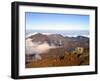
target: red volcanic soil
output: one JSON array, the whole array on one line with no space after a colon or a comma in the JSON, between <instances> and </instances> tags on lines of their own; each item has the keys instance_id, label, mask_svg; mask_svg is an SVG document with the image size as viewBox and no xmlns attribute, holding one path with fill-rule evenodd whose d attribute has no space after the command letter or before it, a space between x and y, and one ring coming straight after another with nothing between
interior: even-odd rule
<instances>
[{"instance_id":1,"label":"red volcanic soil","mask_svg":"<svg viewBox=\"0 0 100 81\"><path fill-rule=\"evenodd\" d=\"M30 68L41 67L52 67L67 66L76 66L85 65L89 65L89 50L87 49L84 50L86 51L82 52L84 53L79 56L76 54L71 53L73 52L69 52L65 51L63 47L62 48L58 48L52 49L48 52L43 54L41 54L42 59L40 60L35 60L30 62L26 64L26 68Z\"/></svg>"}]
</instances>

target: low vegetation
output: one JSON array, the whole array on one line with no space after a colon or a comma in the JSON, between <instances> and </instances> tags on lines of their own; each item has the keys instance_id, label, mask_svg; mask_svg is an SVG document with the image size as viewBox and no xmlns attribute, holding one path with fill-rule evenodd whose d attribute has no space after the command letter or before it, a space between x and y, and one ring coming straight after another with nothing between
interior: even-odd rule
<instances>
[{"instance_id":1,"label":"low vegetation","mask_svg":"<svg viewBox=\"0 0 100 81\"><path fill-rule=\"evenodd\" d=\"M47 53L41 54L42 59L38 60L40 59L37 60L34 60L26 64L26 68L30 68L41 67L52 67L67 66L74 66L85 65L89 65L89 49L87 48L80 47L76 47L73 51L69 51L71 52L65 50L62 48L58 48L52 49Z\"/></svg>"}]
</instances>

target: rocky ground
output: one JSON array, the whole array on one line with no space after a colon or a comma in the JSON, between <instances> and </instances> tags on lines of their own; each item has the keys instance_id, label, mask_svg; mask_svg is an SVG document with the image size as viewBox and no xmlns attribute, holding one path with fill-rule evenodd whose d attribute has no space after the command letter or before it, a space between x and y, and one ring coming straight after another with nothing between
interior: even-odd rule
<instances>
[{"instance_id":1,"label":"rocky ground","mask_svg":"<svg viewBox=\"0 0 100 81\"><path fill-rule=\"evenodd\" d=\"M89 65L89 49L87 48L85 48L83 52L80 54L76 52L75 54L73 51L69 52L64 50L64 48L55 48L57 49L52 49L47 53L41 54L42 59L40 60L34 60L26 64L26 68L30 68L41 67L52 67L67 66L76 66L85 65Z\"/></svg>"}]
</instances>

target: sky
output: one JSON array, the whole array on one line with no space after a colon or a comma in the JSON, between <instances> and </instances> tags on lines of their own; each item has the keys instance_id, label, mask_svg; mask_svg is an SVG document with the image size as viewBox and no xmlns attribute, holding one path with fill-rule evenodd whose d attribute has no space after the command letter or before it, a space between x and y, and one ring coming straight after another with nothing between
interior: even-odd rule
<instances>
[{"instance_id":1,"label":"sky","mask_svg":"<svg viewBox=\"0 0 100 81\"><path fill-rule=\"evenodd\" d=\"M26 12L25 15L26 26L26 30L87 30L85 31L89 30L89 16L87 15L82 15L68 14L61 14L47 13L38 13L30 12Z\"/></svg>"}]
</instances>

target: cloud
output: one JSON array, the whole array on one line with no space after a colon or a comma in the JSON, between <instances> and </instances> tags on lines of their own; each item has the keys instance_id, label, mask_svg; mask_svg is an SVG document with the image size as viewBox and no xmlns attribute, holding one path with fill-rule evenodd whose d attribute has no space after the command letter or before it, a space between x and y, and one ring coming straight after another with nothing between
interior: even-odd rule
<instances>
[{"instance_id":1,"label":"cloud","mask_svg":"<svg viewBox=\"0 0 100 81\"><path fill-rule=\"evenodd\" d=\"M26 38L26 54L29 54L27 55L31 54L35 54L35 57L39 59L41 59L40 54L48 52L51 48L55 48L57 46L51 46L46 42L45 42L41 44L40 44L37 42L32 42L32 39L28 38L27 40Z\"/></svg>"}]
</instances>

